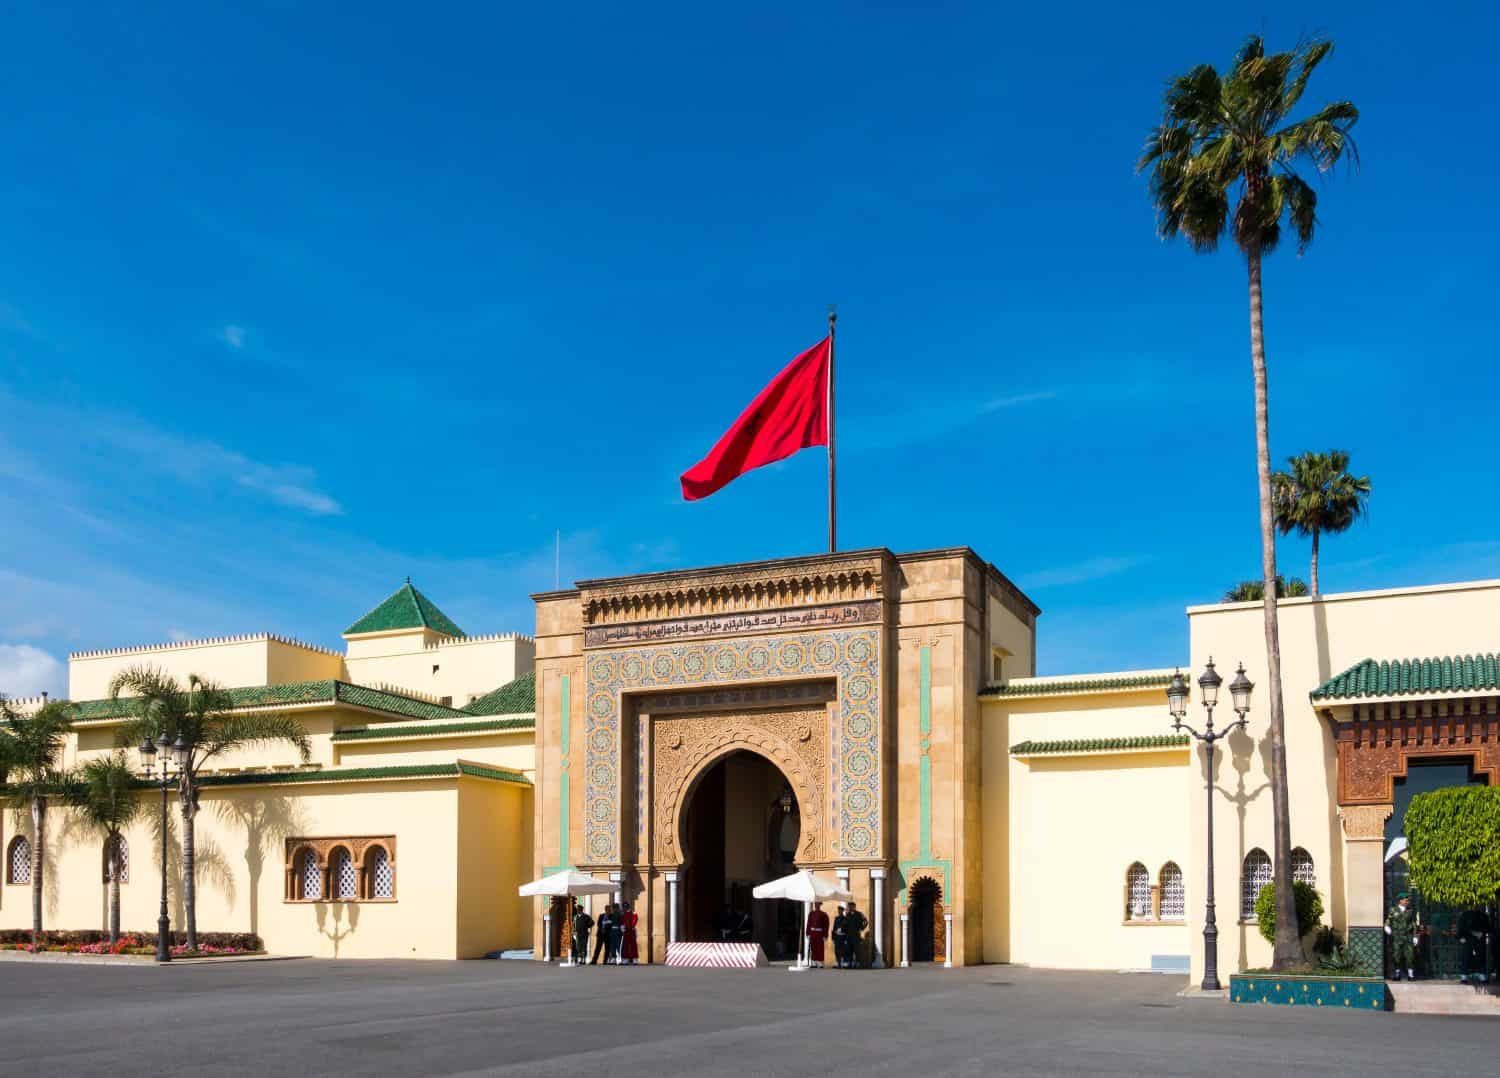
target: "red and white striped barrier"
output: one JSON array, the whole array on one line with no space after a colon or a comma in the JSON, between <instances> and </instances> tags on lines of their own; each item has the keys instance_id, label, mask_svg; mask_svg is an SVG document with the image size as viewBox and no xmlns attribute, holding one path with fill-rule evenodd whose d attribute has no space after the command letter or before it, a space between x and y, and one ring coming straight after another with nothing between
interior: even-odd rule
<instances>
[{"instance_id":1,"label":"red and white striped barrier","mask_svg":"<svg viewBox=\"0 0 1500 1078\"><path fill-rule=\"evenodd\" d=\"M760 946L754 943L677 942L668 944L666 962L667 967L688 968L738 968L749 969L768 966L768 962Z\"/></svg>"}]
</instances>

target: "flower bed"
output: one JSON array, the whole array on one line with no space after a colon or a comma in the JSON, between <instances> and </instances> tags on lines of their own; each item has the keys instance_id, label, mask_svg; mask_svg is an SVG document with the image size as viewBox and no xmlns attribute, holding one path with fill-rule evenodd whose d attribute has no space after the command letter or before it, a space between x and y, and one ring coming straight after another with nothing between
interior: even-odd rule
<instances>
[{"instance_id":1,"label":"flower bed","mask_svg":"<svg viewBox=\"0 0 1500 1078\"><path fill-rule=\"evenodd\" d=\"M1390 998L1384 980L1377 977L1298 973L1255 972L1231 975L1229 979L1229 998L1232 1003L1303 1006L1332 1007L1384 1012L1390 1010Z\"/></svg>"},{"instance_id":2,"label":"flower bed","mask_svg":"<svg viewBox=\"0 0 1500 1078\"><path fill-rule=\"evenodd\" d=\"M35 944L29 930L11 929L0 931L0 950L30 953L58 953L90 956L129 955L154 956L156 948L156 932L123 932L114 944L110 943L107 932L95 930L71 931L46 931ZM184 932L172 933L171 953L173 957L198 957L265 953L260 936L250 933L200 932L197 951L188 951Z\"/></svg>"}]
</instances>

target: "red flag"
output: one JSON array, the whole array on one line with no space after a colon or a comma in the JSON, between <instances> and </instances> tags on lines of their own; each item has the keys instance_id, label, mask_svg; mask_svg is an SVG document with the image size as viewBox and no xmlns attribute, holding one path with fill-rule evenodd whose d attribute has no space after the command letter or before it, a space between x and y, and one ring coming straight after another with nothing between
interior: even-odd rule
<instances>
[{"instance_id":1,"label":"red flag","mask_svg":"<svg viewBox=\"0 0 1500 1078\"><path fill-rule=\"evenodd\" d=\"M831 336L798 356L763 389L702 460L681 476L683 498L693 501L708 496L750 470L785 458L802 449L828 444L828 380L831 352Z\"/></svg>"}]
</instances>

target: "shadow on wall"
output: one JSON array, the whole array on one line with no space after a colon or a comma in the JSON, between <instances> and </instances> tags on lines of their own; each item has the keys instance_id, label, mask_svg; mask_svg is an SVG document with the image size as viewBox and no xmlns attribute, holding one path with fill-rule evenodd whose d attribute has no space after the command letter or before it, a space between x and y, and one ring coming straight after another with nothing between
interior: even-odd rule
<instances>
[{"instance_id":1,"label":"shadow on wall","mask_svg":"<svg viewBox=\"0 0 1500 1078\"><path fill-rule=\"evenodd\" d=\"M1215 752L1213 781L1215 790L1233 805L1236 813L1237 847L1234 878L1236 882L1231 898L1234 923L1237 927L1240 956L1247 954L1250 926L1242 922L1242 875L1245 858L1249 850L1246 822L1249 805L1270 790L1269 779L1251 791L1247 781L1254 754L1259 752L1263 774L1269 774L1271 749L1269 734L1258 742L1243 728L1239 728L1224 739L1225 752ZM1226 756L1235 773L1234 789L1219 784L1218 779Z\"/></svg>"},{"instance_id":2,"label":"shadow on wall","mask_svg":"<svg viewBox=\"0 0 1500 1078\"><path fill-rule=\"evenodd\" d=\"M260 934L260 886L268 856L272 856L279 877L281 870L281 848L285 839L305 831L305 816L299 802L282 796L269 796L255 799L227 799L214 802L216 815L224 823L237 825L245 834L244 858L247 871L248 893L248 932Z\"/></svg>"},{"instance_id":3,"label":"shadow on wall","mask_svg":"<svg viewBox=\"0 0 1500 1078\"><path fill-rule=\"evenodd\" d=\"M333 949L333 958L338 958L341 942L355 933L360 916L360 905L355 902L332 901L315 903L315 912L319 933L331 941Z\"/></svg>"},{"instance_id":4,"label":"shadow on wall","mask_svg":"<svg viewBox=\"0 0 1500 1078\"><path fill-rule=\"evenodd\" d=\"M1337 811L1330 811L1327 820L1330 854L1328 858L1329 886L1327 907L1331 924L1348 926L1344 887L1344 860L1342 856L1342 829ZM1317 684L1322 684L1332 677L1331 660L1326 608L1322 600L1316 598L1311 601L1317 661ZM1313 719L1320 727L1327 801L1328 806L1338 806L1338 767L1337 748L1332 731L1313 708Z\"/></svg>"}]
</instances>

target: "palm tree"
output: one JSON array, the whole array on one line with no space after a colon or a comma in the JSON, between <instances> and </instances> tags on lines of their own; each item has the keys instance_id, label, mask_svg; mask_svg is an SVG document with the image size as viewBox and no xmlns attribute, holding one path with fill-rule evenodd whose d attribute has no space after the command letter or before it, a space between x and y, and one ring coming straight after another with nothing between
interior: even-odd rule
<instances>
[{"instance_id":1,"label":"palm tree","mask_svg":"<svg viewBox=\"0 0 1500 1078\"><path fill-rule=\"evenodd\" d=\"M61 763L71 725L71 705L64 700L48 701L30 715L23 715L0 697L0 770L3 774L10 806L18 810L29 809L32 823L31 874L33 947L40 945L43 929L43 880L47 800L61 792L70 778Z\"/></svg>"},{"instance_id":2,"label":"palm tree","mask_svg":"<svg viewBox=\"0 0 1500 1078\"><path fill-rule=\"evenodd\" d=\"M87 826L104 836L105 872L109 887L109 935L111 946L118 941L120 928L120 879L124 866L122 862L123 832L141 813L142 805L136 794L136 780L125 753L118 751L109 756L91 759L78 768L69 795L71 805L80 810Z\"/></svg>"},{"instance_id":3,"label":"palm tree","mask_svg":"<svg viewBox=\"0 0 1500 1078\"><path fill-rule=\"evenodd\" d=\"M187 949L197 950L195 863L195 817L198 811L199 773L213 759L250 745L280 742L296 747L304 763L310 756L310 741L299 721L288 714L238 711L231 693L224 686L195 674L189 676L186 688L173 676L150 666L136 666L118 673L110 683L110 697L117 700L123 695L134 698L136 717L119 732L120 744L128 746L165 734L170 741L182 740L187 746L187 760L177 785L183 824L183 891Z\"/></svg>"},{"instance_id":4,"label":"palm tree","mask_svg":"<svg viewBox=\"0 0 1500 1078\"><path fill-rule=\"evenodd\" d=\"M1272 968L1287 969L1301 961L1290 866L1290 834L1279 641L1274 582L1277 576L1269 442L1267 371L1262 318L1262 259L1279 244L1283 216L1296 232L1300 254L1315 237L1317 193L1296 171L1303 163L1324 174L1346 156L1357 165L1357 151L1349 132L1359 113L1350 102L1334 102L1299 120L1287 122L1303 95L1312 74L1333 48L1330 41L1303 42L1290 52L1267 55L1262 38L1252 35L1239 50L1225 76L1205 63L1172 80L1166 89L1163 120L1149 135L1138 169L1150 171L1150 190L1164 239L1183 235L1197 253L1213 252L1226 231L1246 257L1254 390L1269 714L1277 926Z\"/></svg>"},{"instance_id":5,"label":"palm tree","mask_svg":"<svg viewBox=\"0 0 1500 1078\"><path fill-rule=\"evenodd\" d=\"M1264 580L1247 580L1238 583L1226 592L1222 601L1226 603L1261 601L1265 596ZM1309 592L1308 585L1298 578L1292 578L1288 581L1279 575L1275 578L1277 598L1300 597L1307 596Z\"/></svg>"},{"instance_id":6,"label":"palm tree","mask_svg":"<svg viewBox=\"0 0 1500 1078\"><path fill-rule=\"evenodd\" d=\"M1285 536L1294 530L1311 537L1312 545L1310 569L1311 595L1319 596L1318 558L1320 534L1344 532L1358 519L1366 515L1371 483L1368 476L1353 476L1348 470L1349 452L1335 449L1326 453L1306 452L1288 459L1290 471L1273 473L1272 494L1277 529Z\"/></svg>"}]
</instances>

